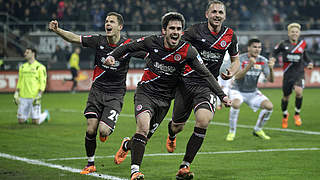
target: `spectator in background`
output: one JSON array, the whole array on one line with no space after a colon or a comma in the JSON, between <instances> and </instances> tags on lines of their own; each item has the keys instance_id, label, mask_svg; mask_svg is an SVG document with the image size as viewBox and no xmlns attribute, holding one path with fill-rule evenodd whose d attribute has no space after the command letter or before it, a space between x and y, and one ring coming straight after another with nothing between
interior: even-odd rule
<instances>
[{"instance_id":1,"label":"spectator in background","mask_svg":"<svg viewBox=\"0 0 320 180\"><path fill-rule=\"evenodd\" d=\"M77 82L78 72L80 69L79 63L80 59L79 55L81 51L80 47L76 47L69 60L69 68L72 75L72 78L68 79L69 78L65 78L64 81L73 81L73 84L71 90L72 93L75 93L75 90L77 86Z\"/></svg>"},{"instance_id":2,"label":"spectator in background","mask_svg":"<svg viewBox=\"0 0 320 180\"><path fill-rule=\"evenodd\" d=\"M57 64L56 63L60 65L65 64L67 61L67 55L65 51L66 50L64 50L58 45L56 45L55 50L55 51L51 56L51 60L49 62L50 68L53 64Z\"/></svg>"}]
</instances>

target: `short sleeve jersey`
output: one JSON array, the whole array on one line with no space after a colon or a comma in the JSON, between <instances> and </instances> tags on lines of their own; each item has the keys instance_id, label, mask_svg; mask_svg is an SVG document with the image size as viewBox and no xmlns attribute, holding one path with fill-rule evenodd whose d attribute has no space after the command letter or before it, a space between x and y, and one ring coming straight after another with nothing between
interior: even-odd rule
<instances>
[{"instance_id":1,"label":"short sleeve jersey","mask_svg":"<svg viewBox=\"0 0 320 180\"><path fill-rule=\"evenodd\" d=\"M306 51L307 45L305 40L301 40L296 44L291 43L289 40L285 40L276 45L273 51L273 56L275 57L279 54L281 53L283 61L283 66L284 76L290 76L293 78L298 78L302 76L304 76L304 70L305 62L311 62L311 60L308 55Z\"/></svg>"},{"instance_id":2,"label":"short sleeve jersey","mask_svg":"<svg viewBox=\"0 0 320 180\"><path fill-rule=\"evenodd\" d=\"M190 42L198 51L206 66L216 79L219 75L219 71L225 54L227 50L231 57L237 56L239 52L238 48L238 44L237 37L233 30L230 28L223 26L219 33L215 34L210 31L207 23L200 23L191 26L185 30L183 37L186 41ZM189 67L186 67L185 77L197 77L198 75L192 71Z\"/></svg>"},{"instance_id":3,"label":"short sleeve jersey","mask_svg":"<svg viewBox=\"0 0 320 180\"><path fill-rule=\"evenodd\" d=\"M270 70L268 64L268 60L264 57L260 55L256 58L256 63L252 66L243 78L235 80L232 86L232 89L234 89L238 90L242 92L253 92L257 90L257 85L260 74L262 73L266 76L265 77L269 76L270 72ZM242 70L248 65L250 61L249 60L248 53L244 53L239 56L240 64L240 70Z\"/></svg>"},{"instance_id":4,"label":"short sleeve jersey","mask_svg":"<svg viewBox=\"0 0 320 180\"><path fill-rule=\"evenodd\" d=\"M111 52L117 47L130 42L132 40L121 37L120 41L116 44L109 44L106 36L102 35L89 35L87 36L81 36L81 42L84 47L89 47L95 49L95 57L93 77L93 82L92 86L96 87L103 92L116 93L123 94L126 90L126 76L128 71L130 55L128 54L125 55L119 58L127 60L122 60L116 59L116 62L114 66L106 66L101 63L106 59L110 52Z\"/></svg>"},{"instance_id":5,"label":"short sleeve jersey","mask_svg":"<svg viewBox=\"0 0 320 180\"><path fill-rule=\"evenodd\" d=\"M40 90L43 91L45 90L47 78L46 67L37 61L35 61L31 64L27 62L20 66L19 71L19 77L17 87L18 90L19 88L19 96L23 98L36 98Z\"/></svg>"}]
</instances>

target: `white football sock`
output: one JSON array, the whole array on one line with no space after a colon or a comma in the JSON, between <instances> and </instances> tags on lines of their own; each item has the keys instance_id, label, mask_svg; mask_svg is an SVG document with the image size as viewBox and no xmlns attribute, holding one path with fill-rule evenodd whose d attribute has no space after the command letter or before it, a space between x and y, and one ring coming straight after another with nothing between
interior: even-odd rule
<instances>
[{"instance_id":1,"label":"white football sock","mask_svg":"<svg viewBox=\"0 0 320 180\"><path fill-rule=\"evenodd\" d=\"M230 133L234 133L234 134L236 133L236 129L238 117L240 110L241 109L236 109L232 107L230 108L229 119L229 131Z\"/></svg>"},{"instance_id":2,"label":"white football sock","mask_svg":"<svg viewBox=\"0 0 320 180\"><path fill-rule=\"evenodd\" d=\"M39 122L38 123L40 124L44 122L48 115L47 111L44 111L44 112L40 114Z\"/></svg>"},{"instance_id":3,"label":"white football sock","mask_svg":"<svg viewBox=\"0 0 320 180\"><path fill-rule=\"evenodd\" d=\"M272 109L271 111L264 109L262 109L259 114L257 122L255 127L254 128L255 131L259 131L262 130L262 129L265 124L267 120L269 120L272 113Z\"/></svg>"}]
</instances>

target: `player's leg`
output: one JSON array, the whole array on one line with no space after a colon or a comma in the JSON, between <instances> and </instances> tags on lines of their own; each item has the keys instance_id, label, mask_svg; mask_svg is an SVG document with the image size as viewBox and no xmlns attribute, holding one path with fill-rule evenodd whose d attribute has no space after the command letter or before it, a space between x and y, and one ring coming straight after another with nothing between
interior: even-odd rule
<instances>
[{"instance_id":1,"label":"player's leg","mask_svg":"<svg viewBox=\"0 0 320 180\"><path fill-rule=\"evenodd\" d=\"M102 106L100 102L100 101L104 95L103 93L96 89L97 88L92 87L92 89L90 90L85 111L84 110L84 115L87 119L87 126L85 140L85 145L86 153L88 160L88 162L84 169L81 172L81 174L86 174L97 171L96 170L96 168L94 164L94 158L96 147L96 138L99 119L101 116Z\"/></svg>"},{"instance_id":2,"label":"player's leg","mask_svg":"<svg viewBox=\"0 0 320 180\"><path fill-rule=\"evenodd\" d=\"M250 107L254 107L261 108L254 130L253 134L263 139L269 140L271 138L267 135L266 135L262 129L266 122L269 120L273 110L273 105L270 100L259 91L257 91L257 94L253 96L253 97L250 103Z\"/></svg>"},{"instance_id":3,"label":"player's leg","mask_svg":"<svg viewBox=\"0 0 320 180\"><path fill-rule=\"evenodd\" d=\"M293 83L290 81L286 79L283 80L283 85L282 89L283 93L283 96L281 100L281 108L283 113L282 124L282 128L287 128L288 126L288 120L289 114L287 109L289 101L290 95L292 92L293 87Z\"/></svg>"},{"instance_id":4,"label":"player's leg","mask_svg":"<svg viewBox=\"0 0 320 180\"><path fill-rule=\"evenodd\" d=\"M46 109L42 114L41 111L41 105L39 104L35 105L32 105L32 109L31 114L32 122L35 124L41 124L48 118L49 114L49 113Z\"/></svg>"},{"instance_id":5,"label":"player's leg","mask_svg":"<svg viewBox=\"0 0 320 180\"><path fill-rule=\"evenodd\" d=\"M183 130L185 123L188 119L192 111L192 99L194 98L189 95L183 93L180 88L177 88L177 90L175 96L174 106L172 115L172 119L168 124L168 135L166 144L166 148L169 153L175 152L174 151L176 147L176 135Z\"/></svg>"},{"instance_id":6,"label":"player's leg","mask_svg":"<svg viewBox=\"0 0 320 180\"><path fill-rule=\"evenodd\" d=\"M232 104L230 108L229 115L229 132L226 138L227 141L233 141L235 137L236 133L237 123L240 110L240 107L243 102L243 97L240 92L241 91L235 90L230 90L230 99L232 100Z\"/></svg>"},{"instance_id":7,"label":"player's leg","mask_svg":"<svg viewBox=\"0 0 320 180\"><path fill-rule=\"evenodd\" d=\"M20 98L20 102L18 106L17 117L19 125L20 124L28 123L27 122L27 120L31 111L33 99L24 98Z\"/></svg>"},{"instance_id":8,"label":"player's leg","mask_svg":"<svg viewBox=\"0 0 320 180\"><path fill-rule=\"evenodd\" d=\"M294 114L295 124L296 126L300 126L302 125L302 121L300 115L301 108L302 106L303 96L304 80L302 77L299 81L297 81L294 87L295 92L296 96L295 101L295 116Z\"/></svg>"}]
</instances>

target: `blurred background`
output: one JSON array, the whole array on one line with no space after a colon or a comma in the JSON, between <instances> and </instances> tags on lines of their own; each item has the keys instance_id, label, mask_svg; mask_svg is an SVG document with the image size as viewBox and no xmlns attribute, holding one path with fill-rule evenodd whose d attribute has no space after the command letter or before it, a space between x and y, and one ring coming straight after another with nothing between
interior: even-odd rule
<instances>
[{"instance_id":1,"label":"blurred background","mask_svg":"<svg viewBox=\"0 0 320 180\"><path fill-rule=\"evenodd\" d=\"M38 52L37 59L46 66L48 70L66 70L69 58L75 46L67 42L53 33L47 30L48 22L55 19L59 21L59 26L64 29L80 34L86 35L91 34L105 34L104 29L104 20L107 13L111 11L117 12L123 15L125 23L123 35L134 39L155 33L160 34L160 19L163 14L169 11L177 11L182 13L186 19L187 27L192 24L199 22L206 21L205 16L205 11L208 0L163 0L159 1L145 0L26 0L22 1L18 0L0 0L0 71L17 71L20 63L24 62L23 55L25 48L31 46L36 48ZM227 8L227 18L224 24L229 27L233 28L237 34L241 52L246 52L246 44L249 39L253 37L257 37L261 39L263 43L263 50L262 55L268 57L273 48L280 40L287 39L287 25L292 22L299 22L302 26L302 33L301 38L306 40L308 45L307 49L314 60L316 66L320 66L320 13L318 13L320 6L320 0L261 0L257 1L243 0L222 0L225 4ZM93 69L94 51L88 48L82 48L80 56L80 65L81 69ZM130 68L137 69L142 69L145 62L137 58L130 61ZM276 66L281 67L281 61L278 61ZM0 75L0 89L1 87L1 78L5 77ZM10 80L6 79L7 84Z\"/></svg>"}]
</instances>

